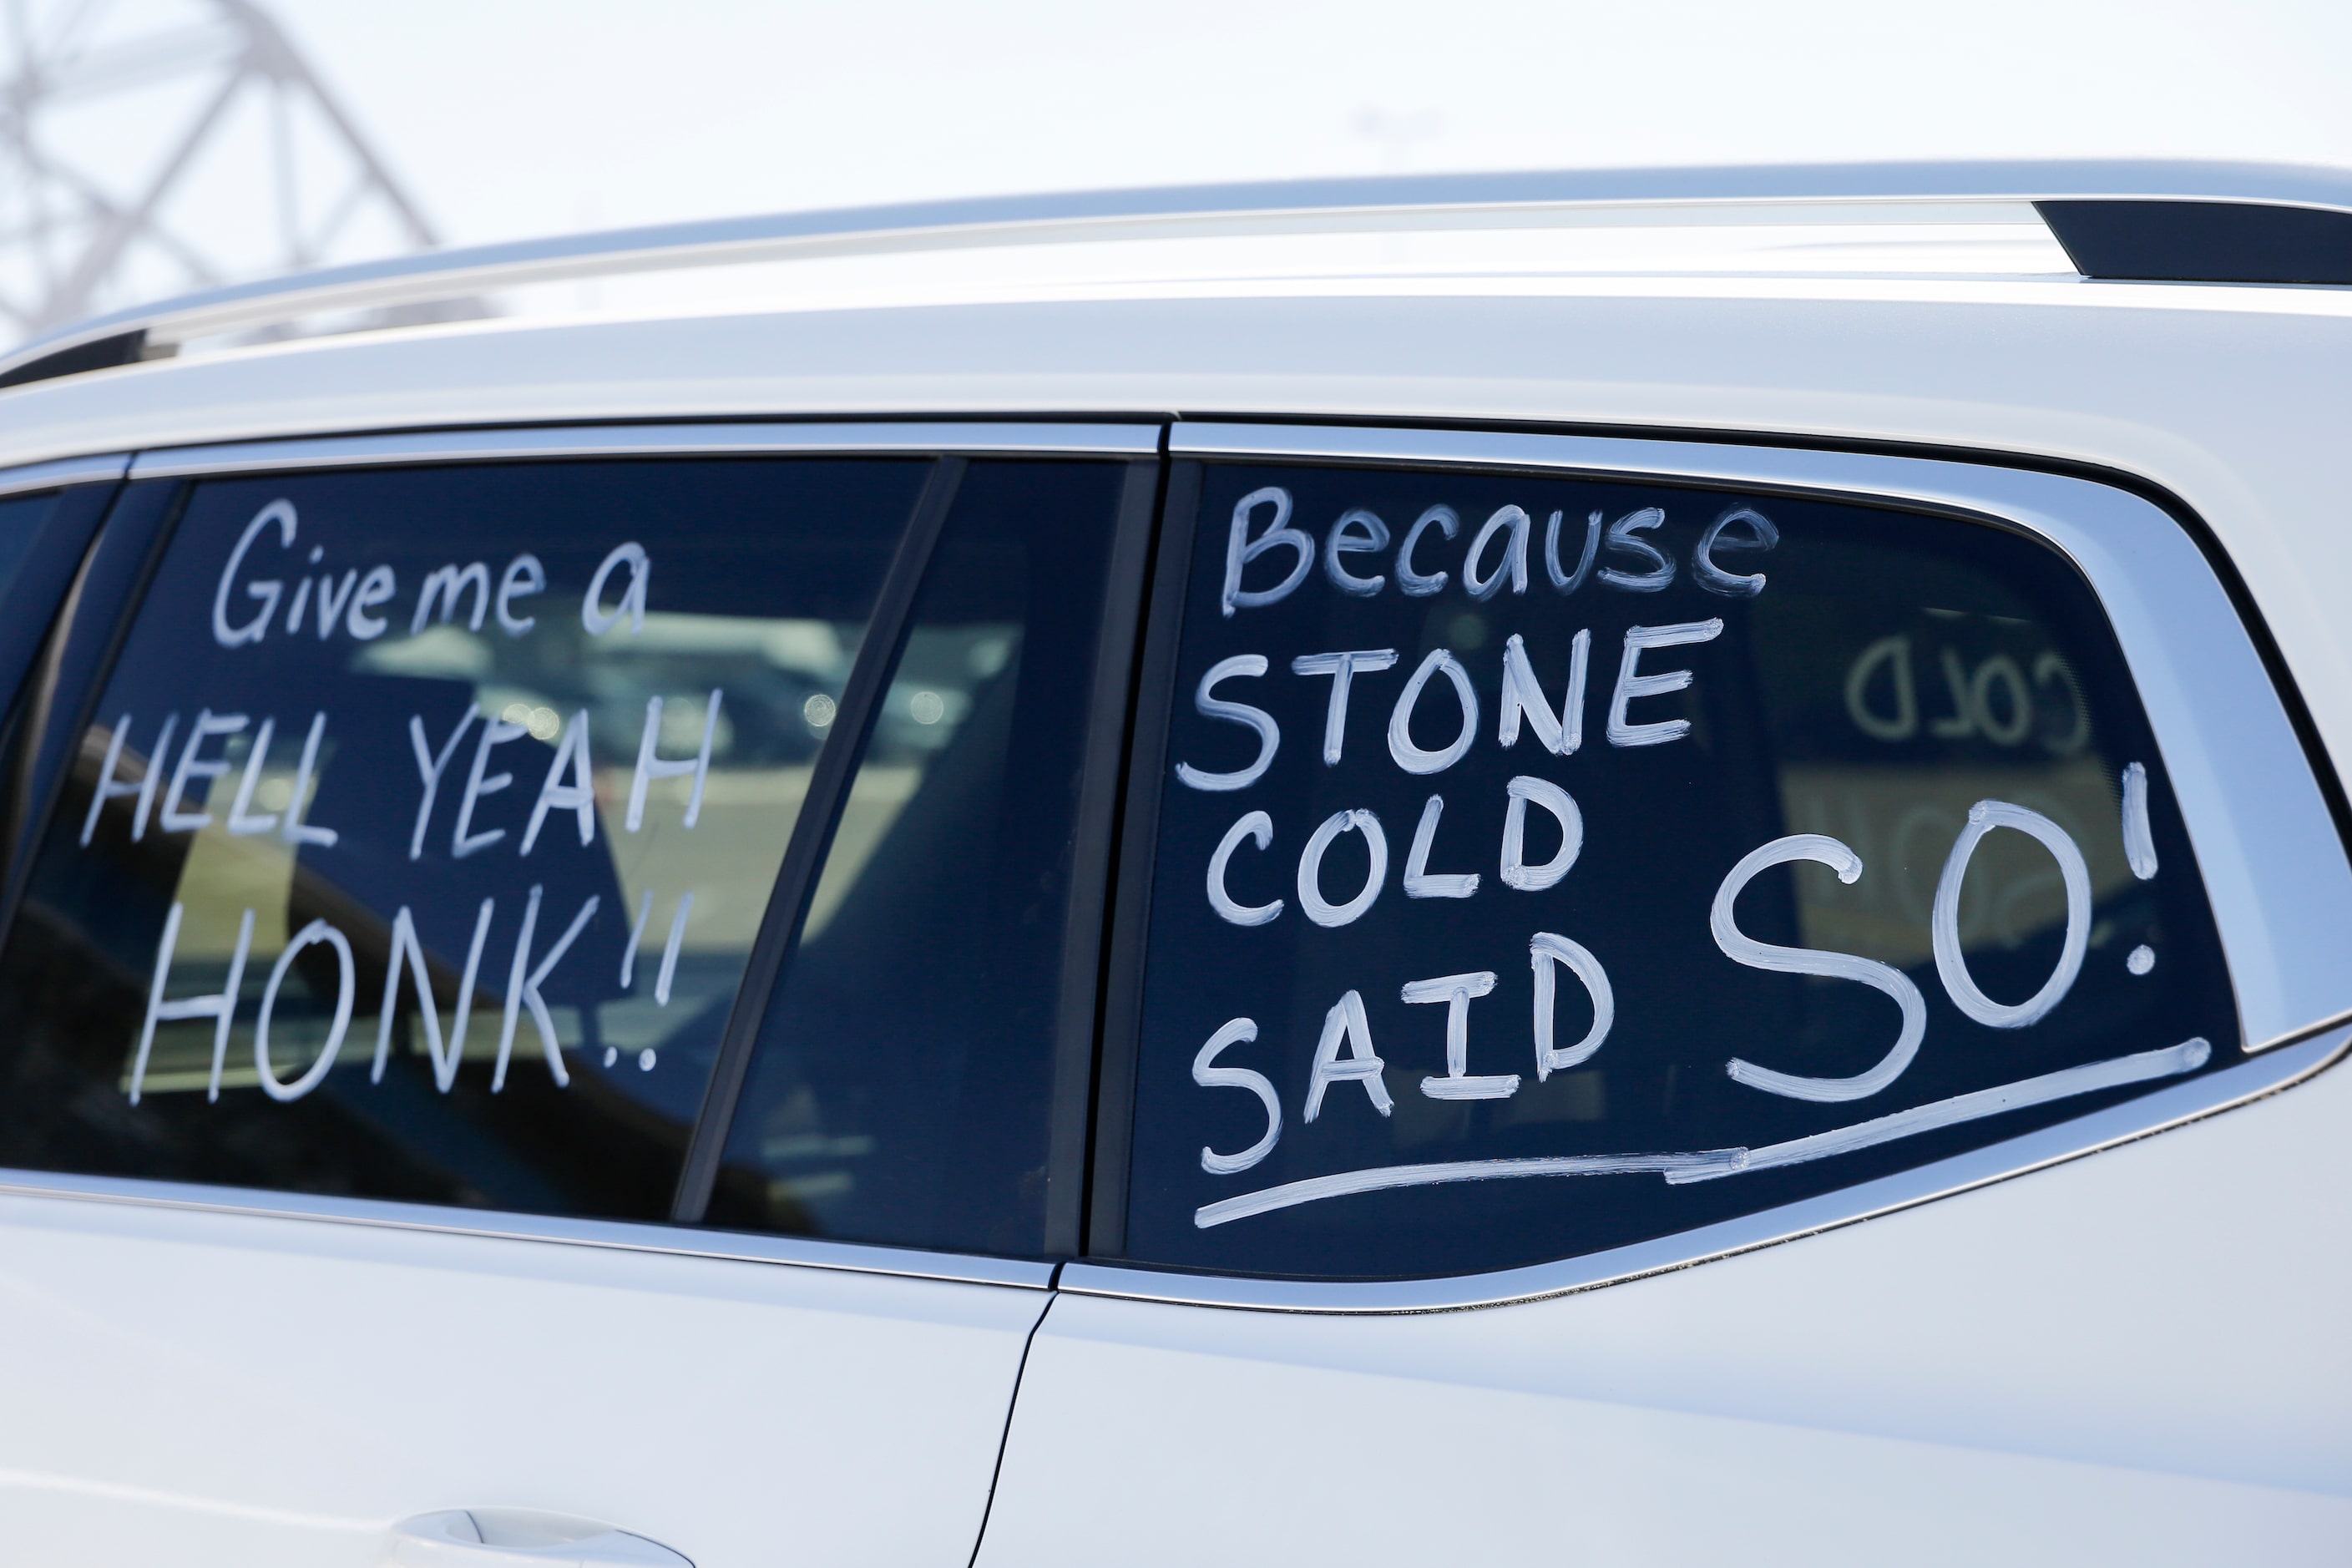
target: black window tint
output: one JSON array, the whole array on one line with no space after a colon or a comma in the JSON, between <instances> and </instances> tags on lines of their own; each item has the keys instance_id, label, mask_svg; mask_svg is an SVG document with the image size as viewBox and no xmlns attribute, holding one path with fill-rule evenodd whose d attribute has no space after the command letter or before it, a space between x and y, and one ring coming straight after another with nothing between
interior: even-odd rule
<instances>
[{"instance_id":1,"label":"black window tint","mask_svg":"<svg viewBox=\"0 0 2352 1568\"><path fill-rule=\"evenodd\" d=\"M24 564L43 526L56 510L62 497L58 490L0 500L0 594L5 594Z\"/></svg>"},{"instance_id":2,"label":"black window tint","mask_svg":"<svg viewBox=\"0 0 2352 1568\"><path fill-rule=\"evenodd\" d=\"M548 1211L664 1216L719 1032L878 584L929 467L921 461L745 460L488 466L229 479L195 486L134 617L44 840L0 963L0 1164Z\"/></svg>"},{"instance_id":3,"label":"black window tint","mask_svg":"<svg viewBox=\"0 0 2352 1568\"><path fill-rule=\"evenodd\" d=\"M1054 1057L1087 719L1123 471L1118 465L975 463L966 475L915 605L906 646L847 800L797 949L768 1015L709 1215L713 1224L929 1247L1033 1255L1042 1250Z\"/></svg>"},{"instance_id":4,"label":"black window tint","mask_svg":"<svg viewBox=\"0 0 2352 1568\"><path fill-rule=\"evenodd\" d=\"M1399 1278L1528 1264L1668 1235L1941 1158L2242 1059L2231 993L2196 865L2120 651L2086 583L2057 554L2021 535L1967 521L1787 497L1500 474L1210 466L1202 472L1151 894L1126 1251L1151 1262L1297 1276Z\"/></svg>"}]
</instances>

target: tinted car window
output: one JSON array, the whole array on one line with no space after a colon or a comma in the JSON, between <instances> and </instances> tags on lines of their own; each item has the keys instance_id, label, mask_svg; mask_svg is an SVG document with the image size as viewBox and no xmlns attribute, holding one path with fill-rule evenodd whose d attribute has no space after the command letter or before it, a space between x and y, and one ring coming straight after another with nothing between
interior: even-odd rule
<instances>
[{"instance_id":1,"label":"tinted car window","mask_svg":"<svg viewBox=\"0 0 2352 1568\"><path fill-rule=\"evenodd\" d=\"M1044 1247L1049 1120L1086 734L1123 470L1116 464L974 463L964 479L914 606L907 641L810 906L801 941L765 1023L709 1215L714 1224L958 1250L1035 1254Z\"/></svg>"},{"instance_id":2,"label":"tinted car window","mask_svg":"<svg viewBox=\"0 0 2352 1568\"><path fill-rule=\"evenodd\" d=\"M745 460L489 466L226 479L194 486L104 687L0 960L0 1162L15 1165L605 1215L665 1215L720 1030L880 581L929 468L922 461Z\"/></svg>"},{"instance_id":3,"label":"tinted car window","mask_svg":"<svg viewBox=\"0 0 2352 1568\"><path fill-rule=\"evenodd\" d=\"M58 507L62 493L51 492L0 500L0 593L4 593L15 581L41 529Z\"/></svg>"},{"instance_id":4,"label":"tinted car window","mask_svg":"<svg viewBox=\"0 0 2352 1568\"><path fill-rule=\"evenodd\" d=\"M1396 1278L1528 1264L1664 1236L1936 1160L2242 1059L2231 991L2189 843L2118 647L2084 579L2046 546L1986 524L1811 500L1506 474L1214 465L1203 472L1158 832L1126 1229L1129 1255L1161 1263L1300 1276Z\"/></svg>"}]
</instances>

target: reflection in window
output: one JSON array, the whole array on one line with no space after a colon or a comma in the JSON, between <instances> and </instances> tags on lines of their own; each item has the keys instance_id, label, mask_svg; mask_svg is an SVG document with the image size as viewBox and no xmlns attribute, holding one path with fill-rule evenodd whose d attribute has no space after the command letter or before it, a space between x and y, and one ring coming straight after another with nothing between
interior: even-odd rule
<instances>
[{"instance_id":1,"label":"reflection in window","mask_svg":"<svg viewBox=\"0 0 2352 1568\"><path fill-rule=\"evenodd\" d=\"M2003 1139L2240 1059L2231 986L2190 847L2131 677L2098 604L2069 563L2027 538L1972 523L1819 500L1549 476L1208 465L1203 481L1158 827L1126 1239L1130 1257L1179 1265L1321 1277L1412 1276L1508 1267L1633 1244L1806 1198Z\"/></svg>"},{"instance_id":2,"label":"reflection in window","mask_svg":"<svg viewBox=\"0 0 2352 1568\"><path fill-rule=\"evenodd\" d=\"M1082 752L1121 469L1113 464L974 464L967 474L919 595L907 641L850 791L800 940L768 1018L730 1138L709 1217L714 1224L960 1250L1036 1254L1043 1243L1048 1111Z\"/></svg>"},{"instance_id":3,"label":"reflection in window","mask_svg":"<svg viewBox=\"0 0 2352 1568\"><path fill-rule=\"evenodd\" d=\"M929 467L919 462L775 461L513 465L223 480L196 486L108 683L0 963L1 1159L15 1164L564 1212L664 1215L720 1031L887 563Z\"/></svg>"}]
</instances>

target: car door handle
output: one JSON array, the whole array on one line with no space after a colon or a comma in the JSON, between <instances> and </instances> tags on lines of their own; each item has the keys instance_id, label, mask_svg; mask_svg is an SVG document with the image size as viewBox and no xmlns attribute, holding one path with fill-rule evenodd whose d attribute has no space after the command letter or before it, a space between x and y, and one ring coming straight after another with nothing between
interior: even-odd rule
<instances>
[{"instance_id":1,"label":"car door handle","mask_svg":"<svg viewBox=\"0 0 2352 1568\"><path fill-rule=\"evenodd\" d=\"M693 1568L688 1559L647 1539L592 1521L533 1510L500 1509L449 1510L414 1517L394 1526L379 1562L381 1568L519 1568L530 1565L569 1564L585 1568Z\"/></svg>"}]
</instances>

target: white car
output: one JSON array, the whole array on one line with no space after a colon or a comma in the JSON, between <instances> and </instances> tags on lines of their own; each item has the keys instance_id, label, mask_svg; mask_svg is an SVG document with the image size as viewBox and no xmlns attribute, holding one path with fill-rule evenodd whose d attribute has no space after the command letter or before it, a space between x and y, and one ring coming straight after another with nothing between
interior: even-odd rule
<instances>
[{"instance_id":1,"label":"white car","mask_svg":"<svg viewBox=\"0 0 2352 1568\"><path fill-rule=\"evenodd\" d=\"M2340 1563L2352 1546L2352 826L2338 764L2352 754L2352 177L2222 165L1950 165L1436 178L998 201L730 222L438 255L221 291L89 323L0 363L0 673L8 686L0 1047L0 1557L23 1564L2085 1563Z\"/></svg>"}]
</instances>

